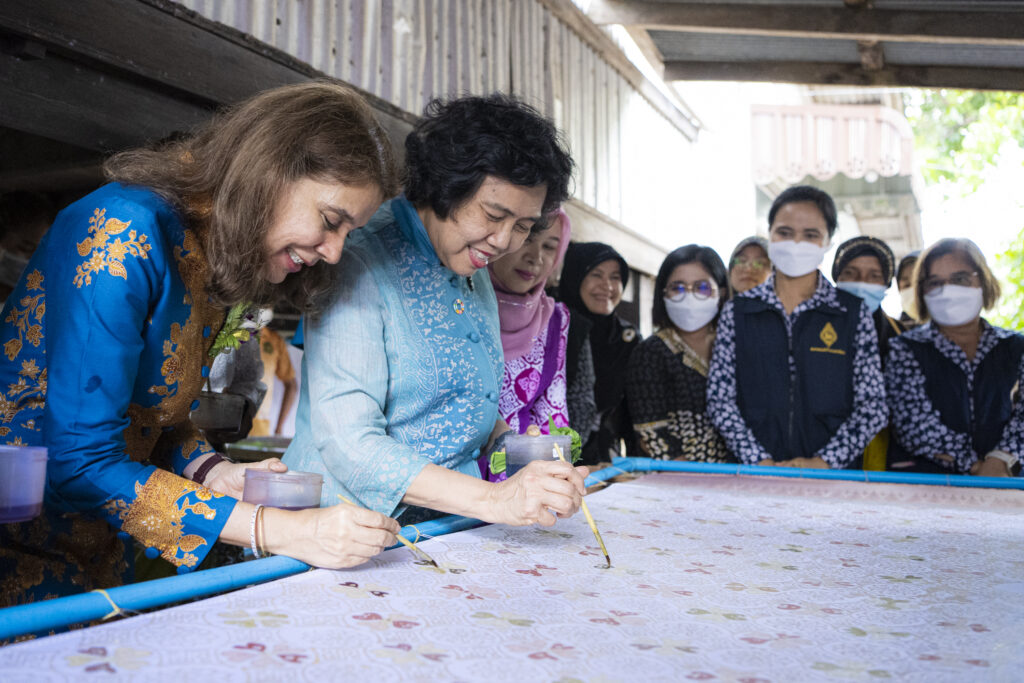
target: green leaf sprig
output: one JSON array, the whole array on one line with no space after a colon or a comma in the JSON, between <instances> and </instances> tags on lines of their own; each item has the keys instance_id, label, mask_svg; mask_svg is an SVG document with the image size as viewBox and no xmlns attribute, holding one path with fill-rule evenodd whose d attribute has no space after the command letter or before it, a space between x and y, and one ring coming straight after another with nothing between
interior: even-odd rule
<instances>
[{"instance_id":1,"label":"green leaf sprig","mask_svg":"<svg viewBox=\"0 0 1024 683\"><path fill-rule=\"evenodd\" d=\"M252 307L250 303L240 303L233 306L229 311L222 327L209 351L209 357L215 357L222 353L226 353L239 348L241 344L249 341L254 331L247 318L247 314Z\"/></svg>"},{"instance_id":2,"label":"green leaf sprig","mask_svg":"<svg viewBox=\"0 0 1024 683\"><path fill-rule=\"evenodd\" d=\"M582 457L582 443L581 438L578 433L570 427L555 427L553 420L553 416L549 416L549 434L563 436L568 435L571 439L570 444L571 462L575 464Z\"/></svg>"}]
</instances>

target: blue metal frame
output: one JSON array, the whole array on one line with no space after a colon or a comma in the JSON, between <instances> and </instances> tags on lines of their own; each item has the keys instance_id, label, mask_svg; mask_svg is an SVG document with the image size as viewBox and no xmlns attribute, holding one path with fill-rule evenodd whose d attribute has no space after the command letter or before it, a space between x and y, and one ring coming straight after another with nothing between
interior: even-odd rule
<instances>
[{"instance_id":1,"label":"blue metal frame","mask_svg":"<svg viewBox=\"0 0 1024 683\"><path fill-rule=\"evenodd\" d=\"M44 633L76 624L102 619L113 612L111 601L125 612L146 610L181 601L228 591L297 574L310 569L309 565L288 557L277 556L114 588L105 591L109 598L99 592L89 592L0 610L0 641L31 633ZM842 480L887 483L938 485L1024 490L1024 479L848 470L829 470L656 460L647 458L616 458L612 466L594 472L585 480L588 486L631 472L679 472ZM458 516L449 516L403 528L401 534L410 540L447 534L484 525L482 521Z\"/></svg>"}]
</instances>

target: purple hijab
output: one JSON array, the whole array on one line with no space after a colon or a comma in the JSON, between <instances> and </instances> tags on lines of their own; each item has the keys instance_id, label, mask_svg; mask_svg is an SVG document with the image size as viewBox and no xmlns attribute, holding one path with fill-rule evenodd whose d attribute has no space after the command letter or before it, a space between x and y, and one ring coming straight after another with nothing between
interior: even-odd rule
<instances>
[{"instance_id":1,"label":"purple hijab","mask_svg":"<svg viewBox=\"0 0 1024 683\"><path fill-rule=\"evenodd\" d=\"M505 291L491 270L491 277L498 303L503 351L506 360L520 358L529 352L535 340L548 323L554 310L555 301L543 291L547 280L562 260L570 242L571 228L569 219L563 210L559 209L549 230L557 229L555 223L559 226L561 239L557 256L549 266L538 283L525 294L516 294Z\"/></svg>"}]
</instances>

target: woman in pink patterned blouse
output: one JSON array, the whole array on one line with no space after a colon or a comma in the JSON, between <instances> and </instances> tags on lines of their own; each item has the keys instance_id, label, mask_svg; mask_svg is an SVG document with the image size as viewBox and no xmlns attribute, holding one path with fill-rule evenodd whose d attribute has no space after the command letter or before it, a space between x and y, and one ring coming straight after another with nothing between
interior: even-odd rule
<instances>
[{"instance_id":1,"label":"woman in pink patterned blouse","mask_svg":"<svg viewBox=\"0 0 1024 683\"><path fill-rule=\"evenodd\" d=\"M498 302L505 367L499 402L499 414L515 433L524 433L529 425L536 425L547 433L550 417L557 428L569 426L566 402L566 347L569 323L569 312L565 305L556 302L544 292L545 283L565 254L570 238L570 221L561 209L549 229L529 237L522 248L494 262L489 268Z\"/></svg>"}]
</instances>

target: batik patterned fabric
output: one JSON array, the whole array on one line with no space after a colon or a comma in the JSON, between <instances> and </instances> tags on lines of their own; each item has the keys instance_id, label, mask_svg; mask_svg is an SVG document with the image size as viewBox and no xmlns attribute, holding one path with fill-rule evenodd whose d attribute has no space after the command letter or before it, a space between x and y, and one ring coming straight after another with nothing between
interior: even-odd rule
<instances>
[{"instance_id":1,"label":"batik patterned fabric","mask_svg":"<svg viewBox=\"0 0 1024 683\"><path fill-rule=\"evenodd\" d=\"M197 234L185 229L171 206L147 189L107 185L63 210L45 237L2 312L0 380L3 389L0 440L8 444L42 445L48 448L47 484L44 515L28 523L0 525L0 564L4 604L16 604L67 593L116 585L131 577L123 539L130 536L182 570L196 567L213 545L235 502L178 477L190 461L212 451L188 420L211 362L207 350L224 320L224 310L209 303L204 289L208 265Z\"/></svg>"},{"instance_id":2,"label":"batik patterned fabric","mask_svg":"<svg viewBox=\"0 0 1024 683\"><path fill-rule=\"evenodd\" d=\"M959 473L967 473L982 454L975 452L971 434L955 431L942 422L938 411L928 397L924 374L913 352L904 339L932 344L963 371L968 380L969 394L973 391L975 370L998 342L1015 334L1012 330L992 326L986 321L982 321L982 334L973 360L968 360L963 350L939 331L933 323L925 323L905 333L892 341L886 372L886 388L892 415L892 426L900 445L913 455L930 459ZM1009 422L1004 429L996 448L1019 456L1024 456L1024 399L1019 392ZM1007 373L1016 373L1019 388L1024 381L1024 358L1018 368L1005 368ZM952 458L952 462L935 457L944 453Z\"/></svg>"},{"instance_id":3,"label":"batik patterned fabric","mask_svg":"<svg viewBox=\"0 0 1024 683\"><path fill-rule=\"evenodd\" d=\"M401 197L383 206L367 226L349 236L339 265L338 297L318 319L305 319L301 390L294 437L283 459L294 470L316 472L324 475L323 502L332 505L340 493L384 514L402 514L407 509L400 502L410 484L426 465L431 463L480 477L476 459L496 424L503 366L496 297L486 270L480 269L469 280L442 266L414 209Z\"/></svg>"},{"instance_id":4,"label":"batik patterned fabric","mask_svg":"<svg viewBox=\"0 0 1024 683\"><path fill-rule=\"evenodd\" d=\"M884 380L881 372L876 328L866 306L862 306L855 341L856 350L853 362L853 411L817 455L833 468L841 468L849 465L888 422ZM731 301L726 303L719 318L717 335L708 384L708 412L736 458L745 464L754 464L772 457L759 442L747 424L738 405L736 377L736 337L734 307ZM793 325L801 313L822 304L842 309L836 294L836 290L819 271L817 289L810 299L800 304L788 316L774 289L774 273L765 283L735 296L760 298L783 314L788 334L792 340ZM796 362L792 352L788 358L791 381L796 372Z\"/></svg>"},{"instance_id":5,"label":"batik patterned fabric","mask_svg":"<svg viewBox=\"0 0 1024 683\"><path fill-rule=\"evenodd\" d=\"M1019 635L1024 603L1024 503L1021 492L706 475L653 475L632 483L616 484L587 498L612 558L609 570L580 514L549 529L491 526L419 542L445 570L417 565L407 549L390 550L363 567L345 571L320 570L119 622L0 649L0 666L8 683L80 680L95 672L119 680L186 680L197 671L216 681L312 681L335 680L442 681L880 681L1017 680L1024 661ZM163 646L167 633L175 633L175 648Z\"/></svg>"},{"instance_id":6,"label":"batik patterned fabric","mask_svg":"<svg viewBox=\"0 0 1024 683\"><path fill-rule=\"evenodd\" d=\"M566 399L566 345L570 319L567 307L561 303L556 303L554 313L549 322L535 340L529 352L521 357L506 360L501 392L499 398L499 413L515 433L524 433L528 426L537 425L544 433L548 432L549 418L553 420L556 427L568 427L569 423Z\"/></svg>"},{"instance_id":7,"label":"batik patterned fabric","mask_svg":"<svg viewBox=\"0 0 1024 683\"><path fill-rule=\"evenodd\" d=\"M706 396L708 365L681 337L675 327L669 327L642 341L631 355L626 380L626 392L629 409L640 444L646 455L653 458L711 462L735 462L707 414Z\"/></svg>"}]
</instances>

